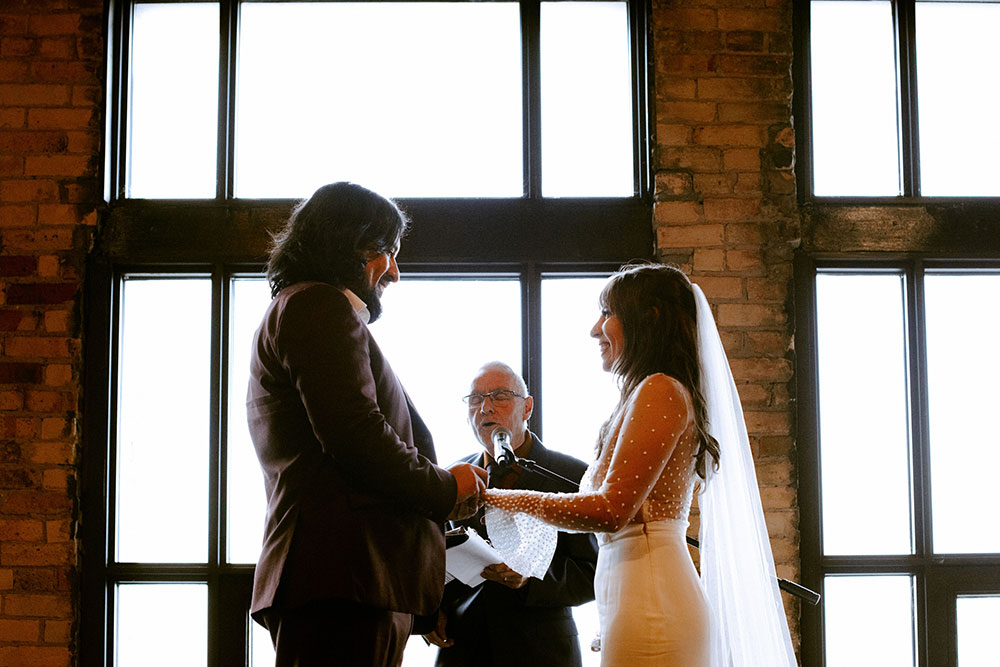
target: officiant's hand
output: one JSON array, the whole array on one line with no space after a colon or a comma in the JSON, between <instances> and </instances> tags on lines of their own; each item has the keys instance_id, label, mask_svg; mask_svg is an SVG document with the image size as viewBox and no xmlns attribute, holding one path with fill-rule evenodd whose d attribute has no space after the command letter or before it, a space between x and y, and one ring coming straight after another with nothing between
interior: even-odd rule
<instances>
[{"instance_id":1,"label":"officiant's hand","mask_svg":"<svg viewBox=\"0 0 1000 667\"><path fill-rule=\"evenodd\" d=\"M430 644L443 648L447 648L454 645L454 640L448 638L446 632L447 618L444 612L439 610L435 630L422 636Z\"/></svg>"},{"instance_id":2,"label":"officiant's hand","mask_svg":"<svg viewBox=\"0 0 1000 667\"><path fill-rule=\"evenodd\" d=\"M499 583L511 589L521 589L527 582L527 578L516 572L504 563L500 563L487 566L480 575L485 579Z\"/></svg>"}]
</instances>

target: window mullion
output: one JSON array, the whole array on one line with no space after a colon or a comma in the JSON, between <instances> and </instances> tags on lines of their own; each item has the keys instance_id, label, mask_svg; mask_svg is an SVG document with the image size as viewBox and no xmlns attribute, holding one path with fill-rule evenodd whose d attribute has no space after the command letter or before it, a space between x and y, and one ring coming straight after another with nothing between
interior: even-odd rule
<instances>
[{"instance_id":1,"label":"window mullion","mask_svg":"<svg viewBox=\"0 0 1000 667\"><path fill-rule=\"evenodd\" d=\"M525 267L521 276L522 302L522 374L528 385L529 392L534 398L533 412L528 425L542 438L542 397L541 348L541 315L542 311L541 296L541 275L536 264L532 263Z\"/></svg>"},{"instance_id":2,"label":"window mullion","mask_svg":"<svg viewBox=\"0 0 1000 667\"><path fill-rule=\"evenodd\" d=\"M540 4L537 0L520 3L521 29L523 125L524 159L524 194L530 198L541 198L541 174L542 158L541 154L540 45Z\"/></svg>"},{"instance_id":3,"label":"window mullion","mask_svg":"<svg viewBox=\"0 0 1000 667\"><path fill-rule=\"evenodd\" d=\"M235 77L238 56L237 49L239 0L222 0L220 4L219 85L217 146L217 198L224 200L232 199L234 192L235 137L235 100L236 92Z\"/></svg>"},{"instance_id":4,"label":"window mullion","mask_svg":"<svg viewBox=\"0 0 1000 667\"><path fill-rule=\"evenodd\" d=\"M915 11L914 0L898 0L893 6L897 55L897 100L899 120L900 163L902 194L906 197L915 197L920 195L919 178L919 137L917 88Z\"/></svg>"},{"instance_id":5,"label":"window mullion","mask_svg":"<svg viewBox=\"0 0 1000 667\"><path fill-rule=\"evenodd\" d=\"M628 7L630 27L630 49L632 68L632 84L633 98L632 102L634 135L633 143L634 195L644 197L652 192L652 182L648 146L656 145L652 128L656 125L649 121L648 113L649 109L646 99L648 81L652 79L646 54L650 52L649 45L649 33L646 19L648 12L640 8L639 3L645 0L630 0Z\"/></svg>"}]
</instances>

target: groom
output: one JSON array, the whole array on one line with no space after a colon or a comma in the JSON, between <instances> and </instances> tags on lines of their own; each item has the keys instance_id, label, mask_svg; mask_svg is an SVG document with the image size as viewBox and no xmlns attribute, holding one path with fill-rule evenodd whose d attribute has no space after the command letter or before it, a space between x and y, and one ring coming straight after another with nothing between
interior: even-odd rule
<instances>
[{"instance_id":1,"label":"groom","mask_svg":"<svg viewBox=\"0 0 1000 667\"><path fill-rule=\"evenodd\" d=\"M423 636L439 648L436 666L452 667L534 665L577 667L582 664L577 631L570 607L594 600L593 582L597 556L597 542L591 534L560 533L552 562L543 579L527 578L503 564L488 566L481 574L487 581L473 589L457 580L447 584L435 631ZM507 365L493 361L480 368L465 399L468 406L468 421L484 450L465 457L461 462L485 467L489 472L489 487L553 491L568 490L534 472L497 464L493 457L492 433L501 426L511 431L510 443L518 458L530 458L540 466L578 482L587 465L571 456L548 450L526 426L533 410L533 399L528 393L524 380ZM482 509L475 517L452 523L451 527L471 527L486 538Z\"/></svg>"}]
</instances>

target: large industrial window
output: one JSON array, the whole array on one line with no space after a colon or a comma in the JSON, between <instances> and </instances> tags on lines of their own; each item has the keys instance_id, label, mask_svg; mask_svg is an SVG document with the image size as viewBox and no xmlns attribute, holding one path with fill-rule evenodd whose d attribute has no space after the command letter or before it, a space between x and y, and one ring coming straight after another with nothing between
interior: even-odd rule
<instances>
[{"instance_id":1,"label":"large industrial window","mask_svg":"<svg viewBox=\"0 0 1000 667\"><path fill-rule=\"evenodd\" d=\"M641 191L645 158L644 71L639 44L644 38L635 3L622 0L562 2L260 2L225 0L218 2L133 2L116 15L115 35L122 47L113 61L113 76L121 77L110 115L118 162L109 172L109 197L144 199L304 198L324 183L350 179L393 197L630 197Z\"/></svg>"},{"instance_id":2,"label":"large industrial window","mask_svg":"<svg viewBox=\"0 0 1000 667\"><path fill-rule=\"evenodd\" d=\"M995 72L1000 56L995 36L1000 28L1000 1L969 1L879 0L869 1L817 0L795 4L804 20L797 21L802 66L799 86L810 109L797 125L810 158L800 163L799 177L812 194L819 197L1000 197L1000 167L992 157L1000 150L1000 126L994 121L1000 107L1000 86L995 85Z\"/></svg>"},{"instance_id":3,"label":"large industrial window","mask_svg":"<svg viewBox=\"0 0 1000 667\"><path fill-rule=\"evenodd\" d=\"M1000 502L995 476L1000 457L994 417L1000 396L995 379L1000 368L995 348L1000 332L1000 265L936 261L847 263L803 260L799 268L800 325L796 343L799 352L803 571L807 585L824 593L821 609L803 614L803 664L833 666L866 664L920 666L988 665L996 659L989 642L1000 619L1000 523L988 518Z\"/></svg>"},{"instance_id":4,"label":"large industrial window","mask_svg":"<svg viewBox=\"0 0 1000 667\"><path fill-rule=\"evenodd\" d=\"M247 431L244 405L251 338L271 295L260 275L219 269L215 272L155 273L126 272L115 278L111 340L111 443L109 460L107 562L104 571L108 641L101 663L123 667L147 664L150 650L168 665L266 665L273 661L268 634L249 620L249 590L262 536L264 509L263 481ZM480 449L466 421L467 410L461 399L479 365L498 358L523 371L537 404L533 427L550 447L589 461L600 425L618 400L613 376L602 372L598 352L588 333L598 313L597 297L605 278L593 275L521 271L498 275L408 275L385 293L385 315L371 328L435 436L439 460L445 464ZM584 652L593 662L600 658L588 650L597 628L594 604L576 610ZM416 637L406 649L406 666L432 665L434 653ZM184 632L184 641L175 641L176 631Z\"/></svg>"}]
</instances>

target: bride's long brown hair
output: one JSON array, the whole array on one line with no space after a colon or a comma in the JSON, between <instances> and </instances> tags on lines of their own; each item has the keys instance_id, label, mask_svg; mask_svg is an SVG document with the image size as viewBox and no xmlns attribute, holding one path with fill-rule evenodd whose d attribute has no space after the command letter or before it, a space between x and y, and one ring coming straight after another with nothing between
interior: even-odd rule
<instances>
[{"instance_id":1,"label":"bride's long brown hair","mask_svg":"<svg viewBox=\"0 0 1000 667\"><path fill-rule=\"evenodd\" d=\"M674 266L651 263L626 265L611 277L600 295L601 307L619 318L623 333L623 348L611 367L621 385L620 408L635 388L648 376L655 373L663 373L677 380L686 388L692 399L698 442L696 454L696 473L705 480L708 462L717 470L720 452L718 442L706 430L707 412L704 398L700 391L701 372L698 359L696 304L691 282L681 270ZM610 421L602 429L599 446L605 441Z\"/></svg>"}]
</instances>

